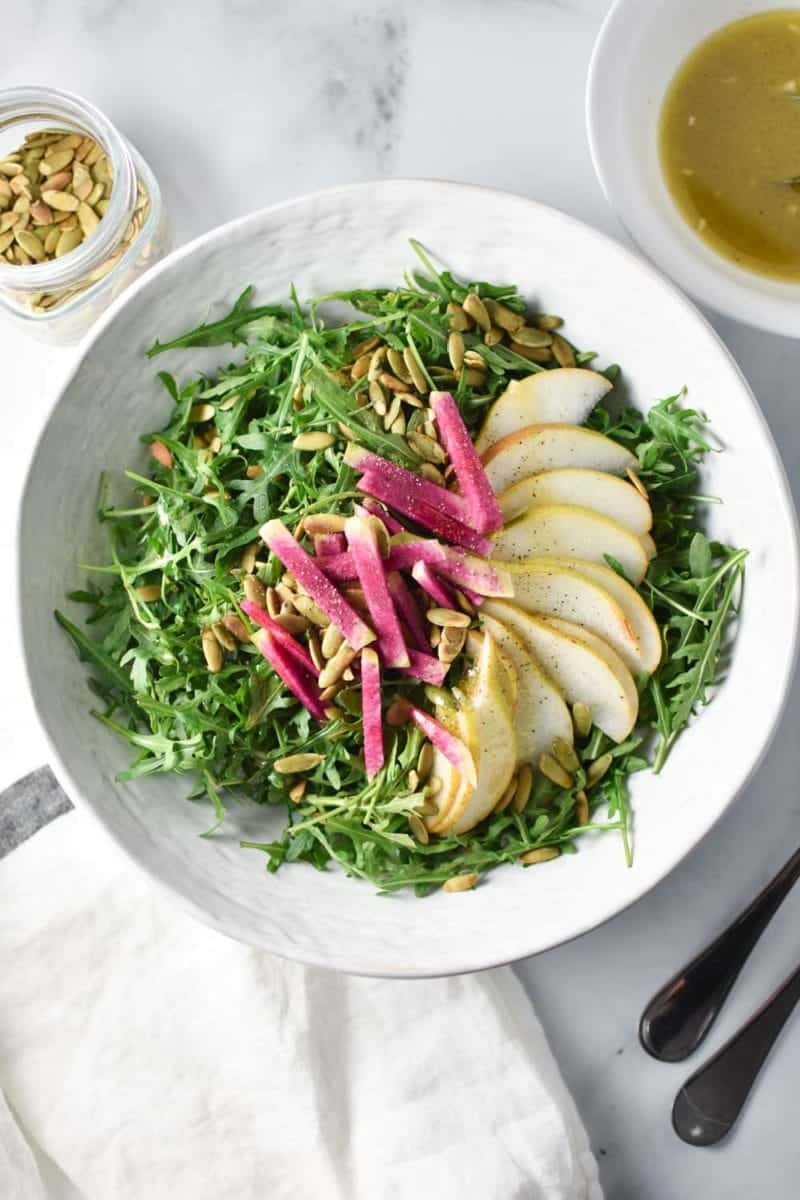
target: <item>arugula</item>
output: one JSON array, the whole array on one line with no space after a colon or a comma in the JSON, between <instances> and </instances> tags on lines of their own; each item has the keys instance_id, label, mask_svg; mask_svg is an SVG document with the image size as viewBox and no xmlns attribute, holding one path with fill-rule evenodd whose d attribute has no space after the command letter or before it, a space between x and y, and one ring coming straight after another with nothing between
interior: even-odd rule
<instances>
[{"instance_id":1,"label":"arugula","mask_svg":"<svg viewBox=\"0 0 800 1200\"><path fill-rule=\"evenodd\" d=\"M710 697L724 672L747 553L705 538L698 474L703 458L714 449L703 415L673 395L648 411L596 409L588 423L634 452L654 509L654 535L660 551L640 589L661 628L664 656L654 676L640 681L640 725L635 737L618 747L596 730L578 750L584 765L608 752L612 764L602 780L590 788L583 765L570 792L539 778L523 814L508 808L465 835L436 838L425 846L409 835L408 815L424 801L424 788L413 775L422 741L414 727L387 730L387 764L371 783L363 770L359 688L356 680L336 697L341 715L321 729L293 699L251 644L239 645L218 674L208 674L201 647L201 630L237 610L242 587L242 556L252 553L261 523L278 513L290 528L314 510L349 514L359 493L342 455L348 437L413 469L420 461L403 437L384 431L383 422L366 403L368 380L351 381L348 367L373 337L398 350L410 345L428 379L452 387L469 428L475 433L489 404L513 379L544 369L501 345L486 347L475 332L464 334L467 348L480 348L489 368L478 386L447 380L448 305L472 291L524 312L524 302L514 286L456 280L449 272L436 272L421 247L413 244L422 266L395 289L360 289L317 298L304 312L293 292L289 304L256 306L247 287L227 315L149 348L150 357L170 349L227 345L243 347L238 361L180 384L168 373L159 374L171 407L165 426L142 435L145 445L157 438L172 453L172 466L127 472L130 491L113 504L104 481L98 515L109 534L109 562L84 567L104 582L69 595L84 608L91 636L58 612L58 621L90 668L95 717L132 746L133 759L122 779L167 772L191 778L190 799L210 802L215 818L207 837L223 823L227 807L241 797L280 808L286 816L280 836L243 844L264 853L269 871L300 860L322 871L331 863L389 893L408 886L424 896L458 872L484 872L539 846L554 846L569 854L584 831L617 830L630 863L633 831L627 777L649 766L660 771L681 732ZM325 760L306 776L305 794L296 803L288 793L293 782L274 770L275 760L298 750L321 751ZM295 448L296 435L312 429L333 434L335 445L312 456ZM214 406L214 449L191 418L199 402ZM267 586L280 580L282 565L260 547L256 574ZM578 824L576 794L587 787L593 816L586 827ZM425 690L404 679L402 691L425 705ZM420 409L409 418L408 433L425 420ZM340 321L342 302L353 310L352 320ZM579 363L595 356L575 351ZM618 365L605 369L616 380Z\"/></svg>"}]
</instances>

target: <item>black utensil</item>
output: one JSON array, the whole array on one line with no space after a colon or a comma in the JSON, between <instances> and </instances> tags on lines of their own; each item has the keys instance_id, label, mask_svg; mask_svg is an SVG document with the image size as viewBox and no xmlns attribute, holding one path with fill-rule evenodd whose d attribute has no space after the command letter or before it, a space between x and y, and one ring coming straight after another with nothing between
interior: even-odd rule
<instances>
[{"instance_id":1,"label":"black utensil","mask_svg":"<svg viewBox=\"0 0 800 1200\"><path fill-rule=\"evenodd\" d=\"M800 968L798 968L725 1046L690 1078L677 1094L672 1113L673 1128L681 1139L693 1146L707 1146L717 1143L729 1133L737 1119L753 1084L771 1048L800 997Z\"/></svg>"},{"instance_id":2,"label":"black utensil","mask_svg":"<svg viewBox=\"0 0 800 1200\"><path fill-rule=\"evenodd\" d=\"M698 1047L710 1029L750 953L784 899L800 875L800 849L799 848L768 885L719 937L657 992L645 1009L640 1022L640 1040L645 1050L660 1061L675 1062L683 1060Z\"/></svg>"}]
</instances>

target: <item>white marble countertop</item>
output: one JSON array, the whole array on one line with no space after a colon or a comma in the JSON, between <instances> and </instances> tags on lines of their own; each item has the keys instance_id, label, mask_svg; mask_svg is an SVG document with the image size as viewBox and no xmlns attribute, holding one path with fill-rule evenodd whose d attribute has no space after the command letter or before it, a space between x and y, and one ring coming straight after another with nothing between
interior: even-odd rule
<instances>
[{"instance_id":1,"label":"white marble countertop","mask_svg":"<svg viewBox=\"0 0 800 1200\"><path fill-rule=\"evenodd\" d=\"M251 0L172 0L77 0L67 5L44 0L4 11L4 86L40 82L81 92L104 110L140 148L161 179L177 243L253 208L322 186L385 175L438 176L492 185L531 195L623 238L594 178L584 133L583 96L589 53L608 0L431 0L423 5L406 0L296 0L278 5ZM800 741L793 732L798 688L759 777L710 836L671 877L630 911L580 941L518 966L589 1128L610 1200L688 1200L693 1196L782 1199L797 1194L800 1143L786 1131L795 1109L795 1072L800 1064L800 1020L790 1022L733 1137L716 1150L689 1149L675 1138L668 1119L672 1098L687 1069L653 1064L637 1046L636 1027L640 1009L657 986L755 893L793 848L800 828ZM4 501L0 507L0 560L6 563L0 606L4 650L0 675L0 788L46 759L31 709L15 642L11 573L17 500L25 466L55 383L72 359L72 351L47 351L3 324L0 331L4 417L0 448ZM800 485L800 436L796 417L800 351L792 342L713 319L747 374L782 450L793 484ZM794 965L799 896L789 899L742 979L707 1047L716 1048Z\"/></svg>"}]
</instances>

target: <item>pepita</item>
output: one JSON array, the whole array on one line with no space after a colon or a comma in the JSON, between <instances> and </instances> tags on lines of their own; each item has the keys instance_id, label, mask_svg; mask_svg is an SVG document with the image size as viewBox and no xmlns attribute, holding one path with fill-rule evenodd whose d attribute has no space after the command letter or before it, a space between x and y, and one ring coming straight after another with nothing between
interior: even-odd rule
<instances>
[{"instance_id":1,"label":"pepita","mask_svg":"<svg viewBox=\"0 0 800 1200\"><path fill-rule=\"evenodd\" d=\"M479 881L479 875L476 873L466 873L460 875L454 876L447 880L443 885L443 890L448 893L459 893L474 889Z\"/></svg>"},{"instance_id":2,"label":"pepita","mask_svg":"<svg viewBox=\"0 0 800 1200\"><path fill-rule=\"evenodd\" d=\"M99 226L100 219L92 208L82 200L77 211L78 221L85 236L90 234Z\"/></svg>"},{"instance_id":3,"label":"pepita","mask_svg":"<svg viewBox=\"0 0 800 1200\"><path fill-rule=\"evenodd\" d=\"M428 621L435 625L447 628L456 628L460 629L467 628L470 623L470 619L468 615L462 612L442 607L434 607L427 610L426 616Z\"/></svg>"},{"instance_id":4,"label":"pepita","mask_svg":"<svg viewBox=\"0 0 800 1200\"><path fill-rule=\"evenodd\" d=\"M309 514L302 522L304 530L311 534L319 534L341 532L345 529L346 518L342 515L330 513Z\"/></svg>"},{"instance_id":5,"label":"pepita","mask_svg":"<svg viewBox=\"0 0 800 1200\"><path fill-rule=\"evenodd\" d=\"M473 323L466 311L458 304L452 301L447 304L446 309L451 330L462 332L469 330Z\"/></svg>"},{"instance_id":6,"label":"pepita","mask_svg":"<svg viewBox=\"0 0 800 1200\"><path fill-rule=\"evenodd\" d=\"M408 372L416 390L422 394L426 394L430 388L424 372L412 348L407 346L403 352L403 356L406 366Z\"/></svg>"},{"instance_id":7,"label":"pepita","mask_svg":"<svg viewBox=\"0 0 800 1200\"><path fill-rule=\"evenodd\" d=\"M77 212L81 202L74 196L64 191L49 189L43 191L41 197L50 208L60 212Z\"/></svg>"},{"instance_id":8,"label":"pepita","mask_svg":"<svg viewBox=\"0 0 800 1200\"><path fill-rule=\"evenodd\" d=\"M525 324L525 317L521 314L516 312L507 306L493 300L488 299L483 302L494 325L512 334L518 329Z\"/></svg>"},{"instance_id":9,"label":"pepita","mask_svg":"<svg viewBox=\"0 0 800 1200\"><path fill-rule=\"evenodd\" d=\"M274 587L270 587L266 589L265 596L266 609L269 615L275 620L281 612L282 606L281 598Z\"/></svg>"},{"instance_id":10,"label":"pepita","mask_svg":"<svg viewBox=\"0 0 800 1200\"><path fill-rule=\"evenodd\" d=\"M46 256L43 244L33 233L26 231L16 232L16 241L29 256L37 262L43 261Z\"/></svg>"},{"instance_id":11,"label":"pepita","mask_svg":"<svg viewBox=\"0 0 800 1200\"><path fill-rule=\"evenodd\" d=\"M452 367L457 374L460 372L464 362L465 348L463 336L459 331L453 330L449 335L447 344L448 356Z\"/></svg>"},{"instance_id":12,"label":"pepita","mask_svg":"<svg viewBox=\"0 0 800 1200\"><path fill-rule=\"evenodd\" d=\"M151 603L160 600L162 595L162 586L160 582L142 585L136 588L136 594L145 602Z\"/></svg>"},{"instance_id":13,"label":"pepita","mask_svg":"<svg viewBox=\"0 0 800 1200\"><path fill-rule=\"evenodd\" d=\"M308 646L310 655L315 667L318 672L322 670L325 664L326 660L323 656L318 635L315 630L309 630L308 637Z\"/></svg>"},{"instance_id":14,"label":"pepita","mask_svg":"<svg viewBox=\"0 0 800 1200\"><path fill-rule=\"evenodd\" d=\"M552 349L548 347L540 348L534 348L523 346L522 344L512 341L509 348L516 354L525 359L537 363L547 363L552 361L553 356Z\"/></svg>"},{"instance_id":15,"label":"pepita","mask_svg":"<svg viewBox=\"0 0 800 1200\"><path fill-rule=\"evenodd\" d=\"M241 619L237 614L232 613L222 617L222 623L238 642L245 643L250 642L250 636L246 627Z\"/></svg>"},{"instance_id":16,"label":"pepita","mask_svg":"<svg viewBox=\"0 0 800 1200\"><path fill-rule=\"evenodd\" d=\"M532 326L522 325L513 333L513 339L516 343L529 348L540 348L549 347L553 341L552 335L545 331Z\"/></svg>"},{"instance_id":17,"label":"pepita","mask_svg":"<svg viewBox=\"0 0 800 1200\"><path fill-rule=\"evenodd\" d=\"M563 323L563 319L559 316L547 314L533 314L529 319L529 323L540 329L552 332L560 328Z\"/></svg>"},{"instance_id":18,"label":"pepita","mask_svg":"<svg viewBox=\"0 0 800 1200\"><path fill-rule=\"evenodd\" d=\"M469 387L474 388L483 386L485 382L486 378L485 372L471 368L465 368L461 373L461 377Z\"/></svg>"},{"instance_id":19,"label":"pepita","mask_svg":"<svg viewBox=\"0 0 800 1200\"><path fill-rule=\"evenodd\" d=\"M318 677L318 686L322 690L330 686L341 678L357 655L357 651L353 648L344 640L332 658L328 660Z\"/></svg>"},{"instance_id":20,"label":"pepita","mask_svg":"<svg viewBox=\"0 0 800 1200\"><path fill-rule=\"evenodd\" d=\"M540 755L538 762L539 769L544 776L560 787L569 790L574 786L574 779L561 765L552 754L545 752Z\"/></svg>"},{"instance_id":21,"label":"pepita","mask_svg":"<svg viewBox=\"0 0 800 1200\"><path fill-rule=\"evenodd\" d=\"M576 360L574 352L571 346L561 335L556 333L552 335L552 352L559 366L572 368L576 366Z\"/></svg>"},{"instance_id":22,"label":"pepita","mask_svg":"<svg viewBox=\"0 0 800 1200\"><path fill-rule=\"evenodd\" d=\"M599 757L589 764L586 772L587 780L587 786L592 786L600 781L606 774L612 765L613 759L611 753L606 753Z\"/></svg>"},{"instance_id":23,"label":"pepita","mask_svg":"<svg viewBox=\"0 0 800 1200\"><path fill-rule=\"evenodd\" d=\"M61 232L55 250L55 257L58 258L68 253L79 245L83 237L82 232L78 228Z\"/></svg>"},{"instance_id":24,"label":"pepita","mask_svg":"<svg viewBox=\"0 0 800 1200\"><path fill-rule=\"evenodd\" d=\"M390 347L387 351L387 358L389 367L392 373L399 379L407 383L412 383L413 381L402 352Z\"/></svg>"},{"instance_id":25,"label":"pepita","mask_svg":"<svg viewBox=\"0 0 800 1200\"><path fill-rule=\"evenodd\" d=\"M33 202L30 209L31 218L35 225L43 226L52 224L53 218L53 214L50 208L40 199Z\"/></svg>"},{"instance_id":26,"label":"pepita","mask_svg":"<svg viewBox=\"0 0 800 1200\"><path fill-rule=\"evenodd\" d=\"M287 756L276 760L273 765L275 771L279 774L295 774L311 770L324 761L324 754L306 752Z\"/></svg>"},{"instance_id":27,"label":"pepita","mask_svg":"<svg viewBox=\"0 0 800 1200\"><path fill-rule=\"evenodd\" d=\"M288 632L295 634L301 633L306 631L308 627L308 621L303 617L297 614L285 611L281 611L276 618L277 623Z\"/></svg>"},{"instance_id":28,"label":"pepita","mask_svg":"<svg viewBox=\"0 0 800 1200\"><path fill-rule=\"evenodd\" d=\"M335 444L335 438L332 434L322 431L310 431L302 433L295 437L293 444L294 448L303 451L318 451L326 449Z\"/></svg>"},{"instance_id":29,"label":"pepita","mask_svg":"<svg viewBox=\"0 0 800 1200\"><path fill-rule=\"evenodd\" d=\"M381 416L385 415L387 410L386 397L380 382L376 378L369 383L368 391L371 404L377 414Z\"/></svg>"},{"instance_id":30,"label":"pepita","mask_svg":"<svg viewBox=\"0 0 800 1200\"><path fill-rule=\"evenodd\" d=\"M430 481L438 484L442 486L446 485L444 477L437 467L427 461L420 464L419 471L420 475Z\"/></svg>"},{"instance_id":31,"label":"pepita","mask_svg":"<svg viewBox=\"0 0 800 1200\"><path fill-rule=\"evenodd\" d=\"M298 612L310 622L322 628L327 627L330 622L327 616L310 597L303 595L296 595L293 600L294 607Z\"/></svg>"},{"instance_id":32,"label":"pepita","mask_svg":"<svg viewBox=\"0 0 800 1200\"><path fill-rule=\"evenodd\" d=\"M592 712L590 706L582 702L576 702L573 706L572 713L575 730L579 736L584 738L588 736L591 730L593 722L592 717Z\"/></svg>"},{"instance_id":33,"label":"pepita","mask_svg":"<svg viewBox=\"0 0 800 1200\"><path fill-rule=\"evenodd\" d=\"M505 337L505 332L500 328L494 325L490 330L485 333L483 339L485 344L490 347L501 343Z\"/></svg>"},{"instance_id":34,"label":"pepita","mask_svg":"<svg viewBox=\"0 0 800 1200\"><path fill-rule=\"evenodd\" d=\"M408 443L420 456L427 461L435 463L444 463L446 459L446 454L442 447L432 438L422 433L415 432L408 435Z\"/></svg>"},{"instance_id":35,"label":"pepita","mask_svg":"<svg viewBox=\"0 0 800 1200\"><path fill-rule=\"evenodd\" d=\"M355 382L368 374L371 358L371 354L364 354L355 361L351 369L351 379Z\"/></svg>"},{"instance_id":36,"label":"pepita","mask_svg":"<svg viewBox=\"0 0 800 1200\"><path fill-rule=\"evenodd\" d=\"M211 420L215 414L215 410L213 405L206 403L200 403L192 406L189 413L189 421L192 423L202 423Z\"/></svg>"},{"instance_id":37,"label":"pepita","mask_svg":"<svg viewBox=\"0 0 800 1200\"><path fill-rule=\"evenodd\" d=\"M580 762L571 745L563 738L559 737L555 737L552 744L552 752L553 756L563 768L567 772L574 774L580 769Z\"/></svg>"},{"instance_id":38,"label":"pepita","mask_svg":"<svg viewBox=\"0 0 800 1200\"><path fill-rule=\"evenodd\" d=\"M236 640L224 624L220 621L211 626L212 631L221 648L230 652L235 652L237 648Z\"/></svg>"},{"instance_id":39,"label":"pepita","mask_svg":"<svg viewBox=\"0 0 800 1200\"><path fill-rule=\"evenodd\" d=\"M416 840L425 846L429 843L429 835L426 826L417 814L412 812L407 818L410 831Z\"/></svg>"},{"instance_id":40,"label":"pepita","mask_svg":"<svg viewBox=\"0 0 800 1200\"><path fill-rule=\"evenodd\" d=\"M350 357L354 362L361 357L372 353L381 343L381 339L377 336L373 336L354 345L350 351Z\"/></svg>"},{"instance_id":41,"label":"pepita","mask_svg":"<svg viewBox=\"0 0 800 1200\"><path fill-rule=\"evenodd\" d=\"M224 664L224 659L222 650L213 633L210 628L206 628L202 631L201 638L201 645L203 654L207 667L211 673L220 673Z\"/></svg>"},{"instance_id":42,"label":"pepita","mask_svg":"<svg viewBox=\"0 0 800 1200\"><path fill-rule=\"evenodd\" d=\"M433 766L433 745L429 742L425 742L418 756L416 769L420 782L425 782L429 776Z\"/></svg>"},{"instance_id":43,"label":"pepita","mask_svg":"<svg viewBox=\"0 0 800 1200\"><path fill-rule=\"evenodd\" d=\"M289 796L293 803L298 804L302 802L306 790L307 782L304 778L296 782L289 790Z\"/></svg>"},{"instance_id":44,"label":"pepita","mask_svg":"<svg viewBox=\"0 0 800 1200\"><path fill-rule=\"evenodd\" d=\"M486 308L481 298L475 293L469 293L465 299L462 306L465 313L486 333L491 327L491 321Z\"/></svg>"},{"instance_id":45,"label":"pepita","mask_svg":"<svg viewBox=\"0 0 800 1200\"><path fill-rule=\"evenodd\" d=\"M576 794L575 803L575 816L578 824L585 825L589 822L590 816L590 812L588 798L585 791L581 790Z\"/></svg>"},{"instance_id":46,"label":"pepita","mask_svg":"<svg viewBox=\"0 0 800 1200\"><path fill-rule=\"evenodd\" d=\"M560 850L556 847L541 847L528 851L520 856L519 861L527 866L550 861L560 856Z\"/></svg>"},{"instance_id":47,"label":"pepita","mask_svg":"<svg viewBox=\"0 0 800 1200\"><path fill-rule=\"evenodd\" d=\"M381 372L379 379L382 386L387 389L394 392L407 393L410 389L408 383L388 372Z\"/></svg>"},{"instance_id":48,"label":"pepita","mask_svg":"<svg viewBox=\"0 0 800 1200\"><path fill-rule=\"evenodd\" d=\"M244 593L247 599L263 608L266 600L266 593L263 583L254 575L249 574L245 576L243 587Z\"/></svg>"},{"instance_id":49,"label":"pepita","mask_svg":"<svg viewBox=\"0 0 800 1200\"><path fill-rule=\"evenodd\" d=\"M367 376L369 384L377 380L383 368L383 363L386 357L387 351L387 346L379 346L371 355Z\"/></svg>"},{"instance_id":50,"label":"pepita","mask_svg":"<svg viewBox=\"0 0 800 1200\"><path fill-rule=\"evenodd\" d=\"M531 766L526 764L521 767L517 777L516 788L512 803L514 811L521 814L525 809L529 801L532 787L533 775Z\"/></svg>"},{"instance_id":51,"label":"pepita","mask_svg":"<svg viewBox=\"0 0 800 1200\"><path fill-rule=\"evenodd\" d=\"M400 415L402 403L401 396L396 393L383 418L384 429L389 430Z\"/></svg>"},{"instance_id":52,"label":"pepita","mask_svg":"<svg viewBox=\"0 0 800 1200\"><path fill-rule=\"evenodd\" d=\"M331 659L337 652L344 641L344 637L340 630L331 623L325 630L323 636L321 646L322 653L325 659Z\"/></svg>"}]
</instances>

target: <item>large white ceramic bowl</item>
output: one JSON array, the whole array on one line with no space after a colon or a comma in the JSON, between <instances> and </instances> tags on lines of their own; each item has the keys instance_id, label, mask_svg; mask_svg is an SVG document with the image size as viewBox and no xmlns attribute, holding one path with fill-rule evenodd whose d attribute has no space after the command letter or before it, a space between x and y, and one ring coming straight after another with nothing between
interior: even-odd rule
<instances>
[{"instance_id":1,"label":"large white ceramic bowl","mask_svg":"<svg viewBox=\"0 0 800 1200\"><path fill-rule=\"evenodd\" d=\"M717 255L684 220L670 195L663 178L658 155L657 134L662 103L671 79L687 55L709 34L735 20L781 5L765 0L615 0L596 40L589 72L586 97L587 128L594 165L609 202L643 252L693 296L722 313L770 331L800 337L800 283L785 283L756 275Z\"/></svg>"},{"instance_id":2,"label":"large white ceramic bowl","mask_svg":"<svg viewBox=\"0 0 800 1200\"><path fill-rule=\"evenodd\" d=\"M151 877L197 917L233 937L304 962L365 974L419 976L469 971L531 955L583 933L627 906L665 876L720 817L760 760L781 710L792 667L798 615L798 557L794 514L781 464L767 427L736 365L706 322L675 288L628 250L563 214L516 196L449 183L392 181L323 192L254 214L207 234L162 262L126 293L97 328L54 406L34 457L23 501L19 536L20 613L31 686L59 778L68 792ZM634 780L636 862L627 870L616 834L584 838L580 853L536 869L502 868L471 894L377 897L370 886L300 864L268 876L261 853L239 849L240 836L264 838L277 824L274 813L256 806L234 807L221 833L207 841L196 836L209 826L208 808L185 800L191 784L186 778L158 777L121 785L114 776L128 762L128 748L90 717L86 673L51 616L66 591L83 583L77 563L106 555L95 517L99 472L147 465L138 433L158 427L168 409L155 367L181 375L236 355L229 349L164 355L155 365L144 357L144 348L223 310L247 282L256 284L259 301L282 301L293 281L303 296L340 288L393 284L413 262L408 237L416 236L451 269L467 277L518 281L531 301L567 317L570 335L623 365L631 398L641 407L688 384L691 401L707 411L727 450L711 460L704 486L725 501L711 510L714 532L752 550L741 627L728 679L709 709L682 739L661 778L643 775Z\"/></svg>"}]
</instances>

